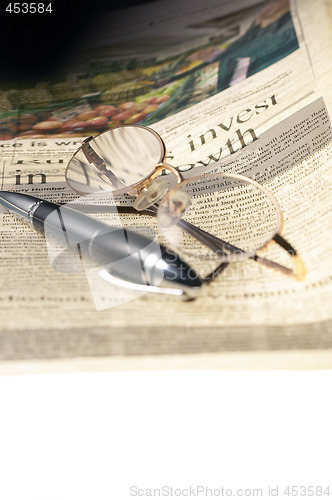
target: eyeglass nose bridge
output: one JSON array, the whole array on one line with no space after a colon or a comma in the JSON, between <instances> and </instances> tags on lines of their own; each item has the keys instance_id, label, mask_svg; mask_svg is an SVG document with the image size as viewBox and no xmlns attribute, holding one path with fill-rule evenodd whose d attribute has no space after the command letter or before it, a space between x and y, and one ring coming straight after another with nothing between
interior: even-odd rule
<instances>
[{"instance_id":1,"label":"eyeglass nose bridge","mask_svg":"<svg viewBox=\"0 0 332 500\"><path fill-rule=\"evenodd\" d=\"M168 182L162 178L156 179L163 170L168 170L176 176L177 184L183 183L183 178L180 172L175 167L163 162L158 164L150 175L139 183L133 186L132 185L133 195L137 197L133 205L136 210L141 211L146 209L162 199L165 196L169 189Z\"/></svg>"}]
</instances>

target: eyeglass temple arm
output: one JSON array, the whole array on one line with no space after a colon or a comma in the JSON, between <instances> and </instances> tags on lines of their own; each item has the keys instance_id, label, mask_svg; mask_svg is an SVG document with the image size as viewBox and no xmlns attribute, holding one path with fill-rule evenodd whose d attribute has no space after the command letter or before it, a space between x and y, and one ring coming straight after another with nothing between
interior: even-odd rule
<instances>
[{"instance_id":1,"label":"eyeglass temple arm","mask_svg":"<svg viewBox=\"0 0 332 500\"><path fill-rule=\"evenodd\" d=\"M249 258L263 265L293 277L298 280L304 279L306 271L303 261L298 255L295 249L278 233L271 239L277 244L287 251L288 254L291 255L294 261L294 269L291 269L271 260L260 256L256 253L248 257ZM226 255L224 250L234 253L244 253L243 250L223 240L212 235L188 222L182 219L176 224L209 248L214 252L220 255ZM152 206L140 213L148 215L156 215L157 206ZM126 208L124 211L131 212L135 211L129 207L121 207L120 205L119 210Z\"/></svg>"},{"instance_id":2,"label":"eyeglass temple arm","mask_svg":"<svg viewBox=\"0 0 332 500\"><path fill-rule=\"evenodd\" d=\"M265 266L276 270L294 278L300 281L304 279L306 271L303 261L299 256L296 251L280 234L277 234L271 239L284 249L294 259L294 269L291 269L271 260L260 256L256 253L248 257ZM233 253L245 252L243 250L208 233L186 221L180 220L178 224L184 230L188 232L198 239L204 244L214 251L216 247L220 249L225 249Z\"/></svg>"},{"instance_id":3,"label":"eyeglass temple arm","mask_svg":"<svg viewBox=\"0 0 332 500\"><path fill-rule=\"evenodd\" d=\"M299 281L304 280L306 273L306 269L304 263L301 258L293 247L278 233L271 239L286 251L293 259L294 265L294 269L290 269L283 266L273 261L261 257L256 254L255 259L262 264L290 275L294 277Z\"/></svg>"},{"instance_id":4,"label":"eyeglass temple arm","mask_svg":"<svg viewBox=\"0 0 332 500\"><path fill-rule=\"evenodd\" d=\"M92 136L84 140L81 147L84 154L88 162L94 165L100 173L102 178L113 186L113 188L120 189L124 188L125 186L115 175L111 170L107 168L105 161L96 153L89 143L93 138Z\"/></svg>"},{"instance_id":5,"label":"eyeglass temple arm","mask_svg":"<svg viewBox=\"0 0 332 500\"><path fill-rule=\"evenodd\" d=\"M256 253L248 257L265 266L283 273L289 276L291 276L300 281L304 279L306 271L303 261L299 256L296 251L280 234L277 234L271 239L289 253L293 259L294 263L294 269L291 269L271 260L260 256ZM237 247L206 232L186 221L181 220L178 224L184 230L188 232L198 239L204 244L214 251L216 247L220 249L225 249L233 253L245 252Z\"/></svg>"}]
</instances>

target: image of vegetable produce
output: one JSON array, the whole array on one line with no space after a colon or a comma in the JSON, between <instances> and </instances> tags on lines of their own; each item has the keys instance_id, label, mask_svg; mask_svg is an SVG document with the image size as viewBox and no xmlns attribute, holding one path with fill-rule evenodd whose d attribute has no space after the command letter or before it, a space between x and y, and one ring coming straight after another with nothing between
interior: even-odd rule
<instances>
[{"instance_id":1,"label":"image of vegetable produce","mask_svg":"<svg viewBox=\"0 0 332 500\"><path fill-rule=\"evenodd\" d=\"M172 52L166 54L159 48L155 48L148 36L136 57L118 57L122 50L126 55L126 47L117 46L117 58L112 57L112 46L90 51L85 66L80 63L44 82L29 82L17 88L13 82L0 81L0 140L10 140L16 138L85 137L98 134L111 128L129 124L139 124L148 125L165 118L228 88L251 76L290 54L298 48L298 42L290 13L288 0L273 0L252 9L252 22L244 26L239 17L215 18L190 27L197 31L197 38L193 37L192 46L183 50L180 43L172 45ZM212 29L213 34L202 41L201 32L205 33Z\"/></svg>"}]
</instances>

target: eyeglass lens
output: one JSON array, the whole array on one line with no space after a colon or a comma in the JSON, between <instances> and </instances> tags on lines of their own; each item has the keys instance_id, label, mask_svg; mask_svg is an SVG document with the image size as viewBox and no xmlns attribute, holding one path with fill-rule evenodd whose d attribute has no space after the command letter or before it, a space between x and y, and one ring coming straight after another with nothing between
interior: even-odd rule
<instances>
[{"instance_id":1,"label":"eyeglass lens","mask_svg":"<svg viewBox=\"0 0 332 500\"><path fill-rule=\"evenodd\" d=\"M171 190L160 204L158 211L158 218L162 233L172 247L188 254L204 259L216 259L225 262L244 258L249 254L253 255L258 249L264 247L273 237L279 229L280 223L278 210L272 200L258 184L223 173L215 173L188 180ZM229 253L225 256L222 252L212 251L198 239L192 236L189 226L184 230L183 224L178 224L180 219L194 225L209 234L229 244L219 248ZM181 199L190 199L190 203L185 206L182 213ZM236 248L242 250L237 252ZM182 195L186 191L186 196Z\"/></svg>"},{"instance_id":2,"label":"eyeglass lens","mask_svg":"<svg viewBox=\"0 0 332 500\"><path fill-rule=\"evenodd\" d=\"M101 134L92 139L88 143L94 153L105 168L107 172L114 174L119 181L126 186L130 186L140 181L149 175L157 164L164 160L165 152L165 147L158 134L149 128L138 126L123 126ZM80 193L90 193L105 189L118 189L115 185L108 181L95 164L89 160L84 152L84 144L74 155L68 165L66 173L66 179L71 188Z\"/></svg>"}]
</instances>

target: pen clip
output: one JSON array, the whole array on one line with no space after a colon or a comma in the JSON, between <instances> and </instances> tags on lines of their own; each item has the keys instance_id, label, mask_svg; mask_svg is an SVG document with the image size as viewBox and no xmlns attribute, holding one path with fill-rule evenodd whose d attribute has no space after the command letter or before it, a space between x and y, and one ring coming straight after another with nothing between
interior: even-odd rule
<instances>
[{"instance_id":1,"label":"pen clip","mask_svg":"<svg viewBox=\"0 0 332 500\"><path fill-rule=\"evenodd\" d=\"M106 269L103 269L98 272L98 274L101 278L112 285L124 288L130 290L134 290L136 291L163 294L187 298L187 295L185 291L179 288L174 288L160 287L149 285L144 285L132 282L118 278L113 275Z\"/></svg>"}]
</instances>

